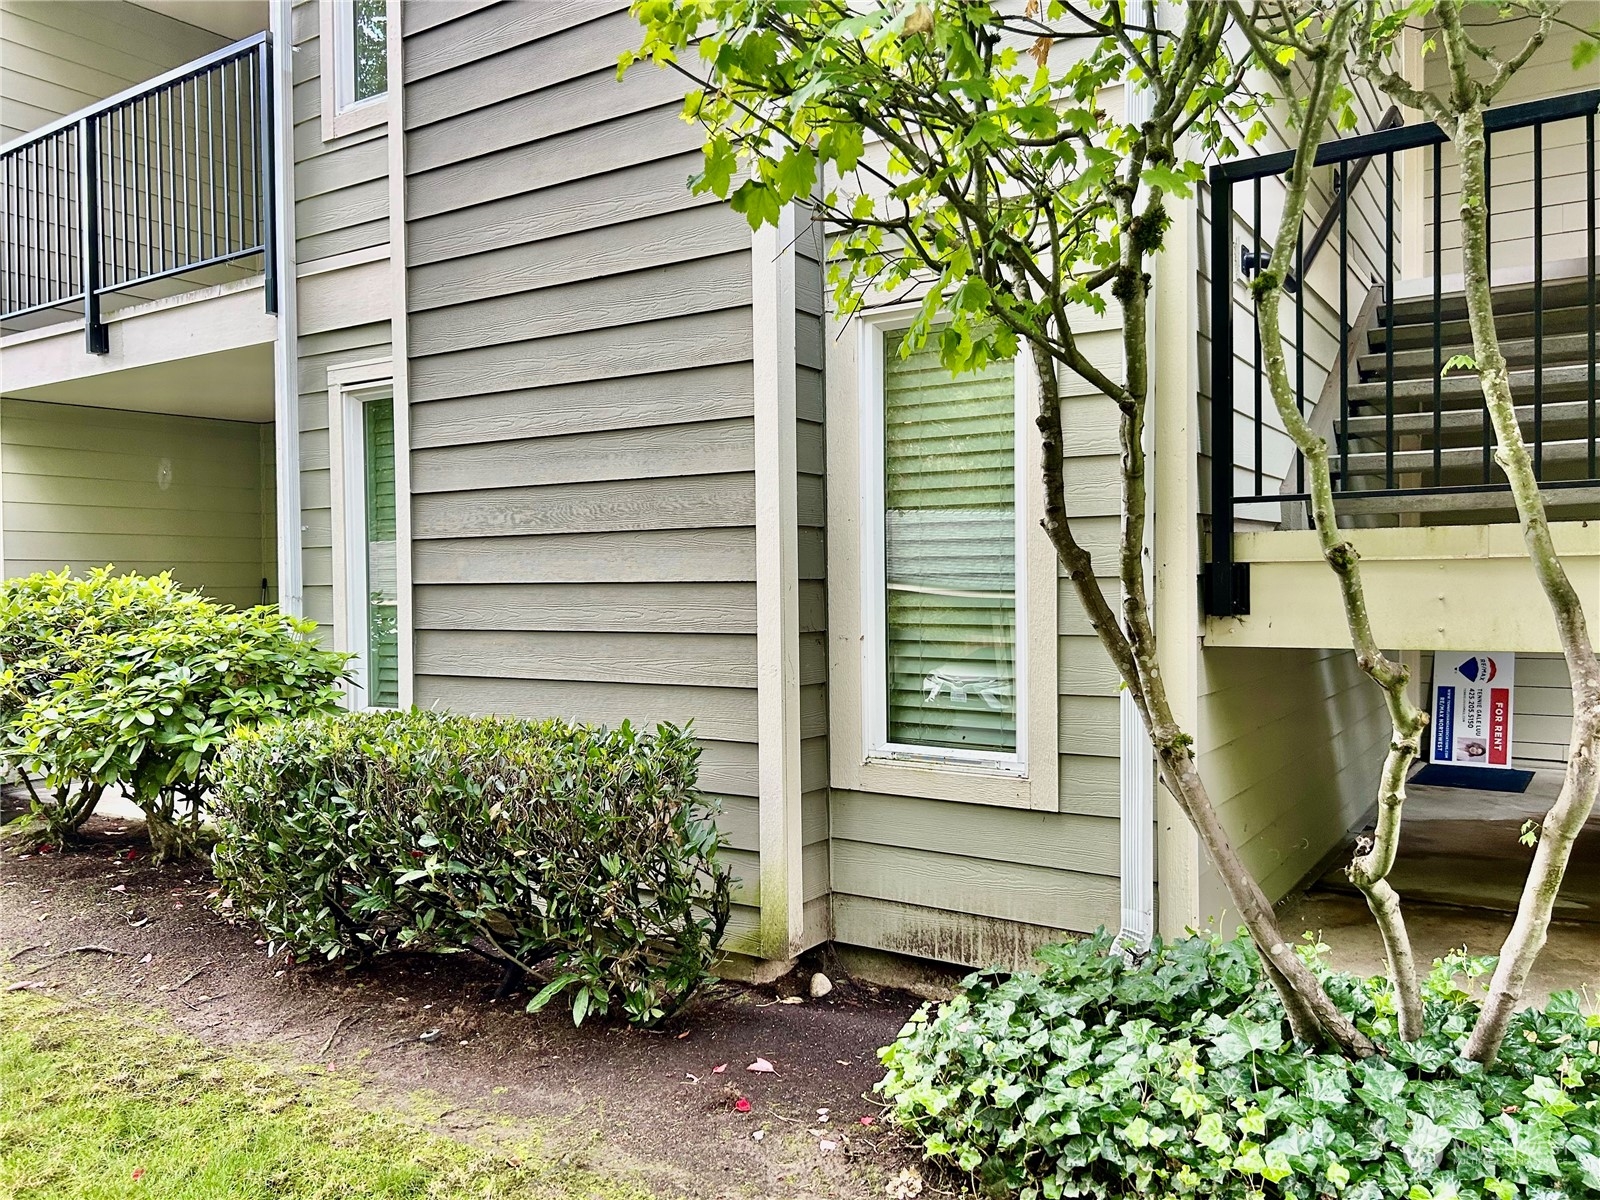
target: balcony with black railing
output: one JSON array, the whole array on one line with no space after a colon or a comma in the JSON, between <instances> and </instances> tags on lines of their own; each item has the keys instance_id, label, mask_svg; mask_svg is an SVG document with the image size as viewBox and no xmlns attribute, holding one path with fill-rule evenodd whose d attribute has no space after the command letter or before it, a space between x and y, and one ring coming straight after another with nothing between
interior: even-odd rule
<instances>
[{"instance_id":1,"label":"balcony with black railing","mask_svg":"<svg viewBox=\"0 0 1600 1200\"><path fill-rule=\"evenodd\" d=\"M38 129L0 149L0 332L9 334L82 318L87 352L104 355L109 345L105 316L113 309L261 275L266 311L276 312L273 132L273 73L270 36L259 32Z\"/></svg>"},{"instance_id":2,"label":"balcony with black railing","mask_svg":"<svg viewBox=\"0 0 1600 1200\"><path fill-rule=\"evenodd\" d=\"M1460 272L1459 178L1448 136L1434 123L1403 125L1388 119L1373 133L1331 141L1319 147L1314 167L1333 171L1319 218L1308 217L1296 249L1283 315L1299 409L1330 444L1336 509L1355 528L1493 524L1516 520L1508 485L1494 459L1494 437L1474 370ZM1489 112L1491 278L1499 333L1509 363L1517 414L1554 519L1580 521L1600 516L1600 383L1597 379L1596 141L1597 89L1496 108ZM1259 330L1245 284L1275 237L1269 204L1295 157L1289 152L1219 164L1211 172L1209 439L1211 540L1203 583L1206 612L1216 618L1251 612L1250 564L1236 553L1236 534L1309 527L1305 465L1278 418L1264 376ZM1403 173L1420 170L1427 186L1406 190ZM1402 254L1405 237L1421 241Z\"/></svg>"}]
</instances>

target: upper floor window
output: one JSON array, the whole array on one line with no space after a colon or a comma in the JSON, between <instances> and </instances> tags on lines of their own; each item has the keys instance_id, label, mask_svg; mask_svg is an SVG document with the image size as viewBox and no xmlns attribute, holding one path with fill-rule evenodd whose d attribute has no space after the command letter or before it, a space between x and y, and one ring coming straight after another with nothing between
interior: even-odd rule
<instances>
[{"instance_id":1,"label":"upper floor window","mask_svg":"<svg viewBox=\"0 0 1600 1200\"><path fill-rule=\"evenodd\" d=\"M343 109L383 96L387 91L386 0L351 0L337 5L339 25L338 66L340 78L339 107Z\"/></svg>"},{"instance_id":2,"label":"upper floor window","mask_svg":"<svg viewBox=\"0 0 1600 1200\"><path fill-rule=\"evenodd\" d=\"M387 0L322 0L323 85L323 128L325 140L342 136L387 122L387 106L383 103L388 91Z\"/></svg>"}]
</instances>

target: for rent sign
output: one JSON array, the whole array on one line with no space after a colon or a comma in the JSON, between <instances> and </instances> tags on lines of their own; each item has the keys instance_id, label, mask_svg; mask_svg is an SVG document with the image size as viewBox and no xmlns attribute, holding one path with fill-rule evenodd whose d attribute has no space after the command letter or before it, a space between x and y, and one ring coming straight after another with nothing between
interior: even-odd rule
<instances>
[{"instance_id":1,"label":"for rent sign","mask_svg":"<svg viewBox=\"0 0 1600 1200\"><path fill-rule=\"evenodd\" d=\"M1433 715L1433 762L1509 769L1512 759L1512 732L1514 677L1514 654L1467 654L1440 652L1436 655Z\"/></svg>"}]
</instances>

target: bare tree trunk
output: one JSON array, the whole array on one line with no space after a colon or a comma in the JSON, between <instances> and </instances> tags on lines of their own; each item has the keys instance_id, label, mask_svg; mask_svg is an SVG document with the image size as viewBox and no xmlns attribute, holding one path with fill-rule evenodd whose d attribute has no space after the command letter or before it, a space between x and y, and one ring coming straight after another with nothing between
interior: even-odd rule
<instances>
[{"instance_id":1,"label":"bare tree trunk","mask_svg":"<svg viewBox=\"0 0 1600 1200\"><path fill-rule=\"evenodd\" d=\"M1227 835L1193 758L1193 739L1175 720L1161 674L1152 631L1141 639L1143 646L1136 652L1095 576L1090 556L1076 541L1064 505L1064 464L1057 365L1047 346L1030 344L1040 381L1039 430L1042 438L1046 512L1043 524L1094 627L1135 701L1151 737L1165 783L1200 838L1261 955L1265 971L1280 996L1296 1040L1315 1045L1325 1036L1348 1055L1370 1056L1377 1048L1336 1005L1279 927L1273 908ZM1131 450L1138 438L1124 434L1124 512L1144 511L1143 451ZM1143 413L1142 401L1134 399L1131 416L1125 407L1125 423L1136 433ZM1145 356L1143 335L1126 339L1127 354ZM1128 616L1148 629L1148 608L1134 603ZM1142 313L1142 297L1129 305Z\"/></svg>"},{"instance_id":2,"label":"bare tree trunk","mask_svg":"<svg viewBox=\"0 0 1600 1200\"><path fill-rule=\"evenodd\" d=\"M1573 729L1562 789L1542 823L1540 838L1512 928L1503 946L1484 1007L1465 1051L1466 1058L1488 1064L1496 1058L1534 962L1544 944L1556 897L1576 838L1593 811L1600 786L1600 665L1590 638L1581 601L1556 552L1543 499L1530 455L1517 420L1508 371L1496 330L1488 269L1486 150L1482 109L1471 103L1457 116L1454 140L1462 168L1461 207L1465 295L1481 387L1497 441L1495 457L1510 483L1527 551L1552 612L1571 680L1573 700ZM1444 16L1445 44L1453 65L1465 59L1459 19Z\"/></svg>"},{"instance_id":3,"label":"bare tree trunk","mask_svg":"<svg viewBox=\"0 0 1600 1200\"><path fill-rule=\"evenodd\" d=\"M1255 280L1262 357L1276 409L1306 464L1314 524L1322 554L1336 576L1357 664L1383 691L1393 730L1378 787L1376 829L1370 846L1359 847L1346 873L1365 898L1380 932L1395 996L1400 1036L1414 1042L1422 1034L1422 1001L1414 954L1397 893L1387 880L1398 850L1408 769L1420 753L1420 738L1428 718L1407 697L1408 671L1385 656L1374 635L1357 550L1342 535L1333 501L1327 441L1313 431L1299 410L1289 373L1280 318L1284 280L1298 240L1311 173L1299 164L1311 162L1342 79L1348 44L1345 39L1348 11L1334 16L1316 62L1302 122L1295 167L1290 172L1282 217L1268 264Z\"/></svg>"}]
</instances>

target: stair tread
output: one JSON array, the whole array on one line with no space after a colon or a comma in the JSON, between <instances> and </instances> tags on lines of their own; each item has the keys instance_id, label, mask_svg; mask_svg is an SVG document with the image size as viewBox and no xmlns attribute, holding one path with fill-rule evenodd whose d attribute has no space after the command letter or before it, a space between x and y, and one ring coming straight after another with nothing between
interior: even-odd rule
<instances>
[{"instance_id":1,"label":"stair tread","mask_svg":"<svg viewBox=\"0 0 1600 1200\"><path fill-rule=\"evenodd\" d=\"M1590 444L1586 437L1580 439L1546 440L1543 447L1543 462L1547 464L1586 462L1590 451ZM1393 470L1396 475L1431 470L1435 460L1433 448L1396 450L1393 455ZM1388 466L1385 453L1380 450L1353 452L1349 454L1343 468L1349 476L1382 474ZM1483 450L1480 446L1444 447L1439 450L1440 462L1445 469L1482 464Z\"/></svg>"},{"instance_id":2,"label":"stair tread","mask_svg":"<svg viewBox=\"0 0 1600 1200\"><path fill-rule=\"evenodd\" d=\"M1351 384L1347 393L1352 404L1381 402L1385 399L1391 386L1395 400L1431 401L1434 394L1434 379L1422 378ZM1543 385L1547 393L1556 388L1570 389L1580 385L1587 386L1591 367L1588 362L1545 367L1543 374ZM1457 399L1481 394L1480 380L1476 374L1467 373L1449 376L1439 381L1442 397ZM1535 372L1529 368L1510 371L1509 378L1513 391L1534 385Z\"/></svg>"},{"instance_id":3,"label":"stair tread","mask_svg":"<svg viewBox=\"0 0 1600 1200\"><path fill-rule=\"evenodd\" d=\"M1547 304L1543 314L1543 328L1546 335L1585 332L1589 329L1591 311L1586 304L1558 307ZM1397 349L1426 348L1431 352L1434 322L1428 321L1397 325L1392 329ZM1502 313L1496 312L1496 323L1502 338L1532 336L1535 315L1531 312ZM1470 325L1463 316L1443 321L1440 327L1441 340L1446 344L1465 344L1471 341ZM1367 353L1382 351L1390 331L1386 326L1375 324L1367 330Z\"/></svg>"},{"instance_id":4,"label":"stair tread","mask_svg":"<svg viewBox=\"0 0 1600 1200\"><path fill-rule=\"evenodd\" d=\"M1590 409L1586 400L1547 403L1543 407L1543 421L1547 431L1553 426L1587 422ZM1484 417L1483 408L1459 409L1443 410L1439 415L1440 432L1476 431L1481 428ZM1396 435L1431 434L1434 428L1434 413L1430 409L1418 412L1396 413L1393 419L1393 429ZM1380 414L1349 417L1346 428L1351 436L1382 435L1386 428L1385 416ZM1517 419L1527 433L1531 433L1535 410L1531 403L1516 405Z\"/></svg>"},{"instance_id":5,"label":"stair tread","mask_svg":"<svg viewBox=\"0 0 1600 1200\"><path fill-rule=\"evenodd\" d=\"M1436 313L1452 320L1466 315L1465 294L1457 290L1443 294L1436 306L1432 294L1403 298L1393 302L1395 325L1432 324ZM1586 277L1568 277L1543 281L1543 304L1547 308L1587 304L1589 282ZM1496 315L1528 311L1532 306L1535 290L1531 281L1494 287L1492 294ZM1377 316L1378 324L1388 324L1389 305L1380 305Z\"/></svg>"},{"instance_id":6,"label":"stair tread","mask_svg":"<svg viewBox=\"0 0 1600 1200\"><path fill-rule=\"evenodd\" d=\"M1553 335L1547 334L1542 338L1544 367L1547 371L1553 367L1587 363L1589 341L1587 331ZM1430 382L1435 356L1430 344L1427 348L1395 350L1392 361L1396 370L1425 369ZM1511 363L1532 362L1536 338L1501 338L1502 353ZM1377 373L1389 369L1390 357L1381 349L1360 356L1358 366L1361 371ZM1442 365L1456 355L1471 354L1473 348L1470 343L1442 346L1438 360Z\"/></svg>"}]
</instances>

